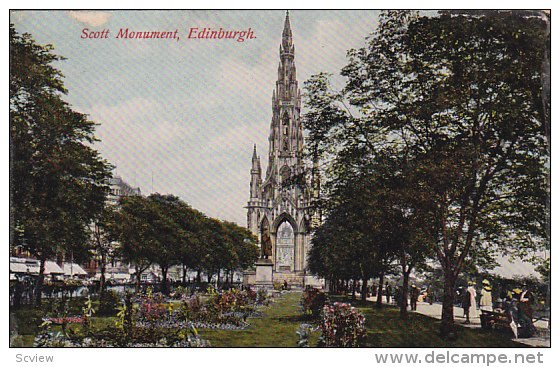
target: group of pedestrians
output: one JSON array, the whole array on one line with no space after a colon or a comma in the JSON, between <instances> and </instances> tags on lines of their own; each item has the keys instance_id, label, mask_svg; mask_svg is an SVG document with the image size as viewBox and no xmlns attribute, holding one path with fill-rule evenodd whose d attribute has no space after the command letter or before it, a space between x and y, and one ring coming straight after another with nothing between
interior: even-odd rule
<instances>
[{"instance_id":1,"label":"group of pedestrians","mask_svg":"<svg viewBox=\"0 0 560 367\"><path fill-rule=\"evenodd\" d=\"M493 311L499 313L505 313L511 321L511 328L517 338L518 334L518 327L521 332L520 336L531 337L536 333L536 329L533 323L533 311L534 297L527 284L523 285L522 289L516 288L510 291L503 291L496 303L493 302L491 283L486 278L482 283L482 288L480 292L479 305L480 311ZM464 324L470 324L472 319L479 316L479 310L477 307L477 293L474 282L469 282L467 288L461 291L461 305L463 309L465 319Z\"/></svg>"}]
</instances>

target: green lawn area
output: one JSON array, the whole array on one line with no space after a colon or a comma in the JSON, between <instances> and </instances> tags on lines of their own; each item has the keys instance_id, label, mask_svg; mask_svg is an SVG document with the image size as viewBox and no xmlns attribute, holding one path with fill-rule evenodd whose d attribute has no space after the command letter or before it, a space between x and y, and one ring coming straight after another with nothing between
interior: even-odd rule
<instances>
[{"instance_id":1,"label":"green lawn area","mask_svg":"<svg viewBox=\"0 0 560 367\"><path fill-rule=\"evenodd\" d=\"M251 318L247 321L251 324L247 329L234 331L224 330L199 330L201 337L209 341L213 347L296 347L299 339L296 333L300 324L305 323L310 321L302 314L299 303L301 298L301 292L286 293L276 300L271 306L262 309L264 315L260 318ZM317 340L317 335L309 341L316 344Z\"/></svg>"},{"instance_id":2,"label":"green lawn area","mask_svg":"<svg viewBox=\"0 0 560 367\"><path fill-rule=\"evenodd\" d=\"M424 347L429 348L444 347L448 348L459 347L527 347L512 341L505 336L494 332L458 327L458 339L454 341L443 341L438 335L439 321L416 313L410 313L408 320L400 320L399 311L396 307L387 306L377 309L369 302L365 304L359 301L350 302L365 315L367 332L365 347ZM250 326L244 330L199 330L201 337L209 341L212 347L297 347L298 338L296 333L301 323L310 323L310 319L302 314L300 304L301 292L285 293L269 306L260 310L264 313L262 317L248 319ZM19 310L11 316L17 320L19 337L14 346L32 346L36 325L40 324L40 313L36 310ZM113 323L115 318L105 317L94 317L93 321L96 327L100 329ZM310 339L310 346L316 346L319 335L318 331L313 333ZM330 297L334 301L351 301L338 297Z\"/></svg>"},{"instance_id":3,"label":"green lawn area","mask_svg":"<svg viewBox=\"0 0 560 367\"><path fill-rule=\"evenodd\" d=\"M398 307L385 306L380 309L372 306L371 302L364 304L359 301L354 301L353 304L363 313L366 318L367 335L365 345L367 347L389 347L393 348L404 347L433 348L439 347L448 348L459 347L463 348L478 347L526 347L526 345L514 342L500 333L478 329L471 329L458 326L458 338L454 341L442 340L438 335L440 321L417 313L409 313L409 320L401 320Z\"/></svg>"}]
</instances>

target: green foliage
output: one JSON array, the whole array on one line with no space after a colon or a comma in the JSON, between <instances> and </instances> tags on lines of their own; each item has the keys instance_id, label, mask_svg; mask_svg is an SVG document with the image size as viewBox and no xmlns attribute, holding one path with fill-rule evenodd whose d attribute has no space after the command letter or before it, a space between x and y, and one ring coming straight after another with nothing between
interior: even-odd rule
<instances>
[{"instance_id":1,"label":"green foliage","mask_svg":"<svg viewBox=\"0 0 560 367\"><path fill-rule=\"evenodd\" d=\"M53 53L52 45L37 45L28 33L21 35L10 25L10 180L11 198L10 202L12 246L21 246L42 261L61 253L73 253L74 259L84 259L89 256L87 243L88 225L103 208L111 166L93 148L95 123L88 120L86 115L74 111L62 98L65 93L62 74L52 64L63 59ZM40 292L36 293L36 301L40 302ZM38 278L40 288L43 277Z\"/></svg>"},{"instance_id":2,"label":"green foliage","mask_svg":"<svg viewBox=\"0 0 560 367\"><path fill-rule=\"evenodd\" d=\"M376 238L385 238L398 255L404 273L428 255L438 258L444 274L445 290L442 330L451 326L454 284L459 273L467 266L486 266L491 263L487 258L506 251L524 257L548 246L549 213L547 209L549 168L547 104L543 103L542 86L549 82L544 68L548 37L546 18L514 12L486 12L482 14L442 14L436 17L422 17L407 11L382 12L378 28L368 39L365 47L348 52L348 65L341 71L348 81L341 92L332 91L326 74L319 74L306 82L308 113L305 118L311 141L312 155L320 152L327 161L324 208L327 215L324 226L318 230L310 257L310 268L319 274L353 277L358 269L364 271L368 266L354 252L373 259ZM373 218L371 228L359 228Z\"/></svg>"},{"instance_id":3,"label":"green foliage","mask_svg":"<svg viewBox=\"0 0 560 367\"><path fill-rule=\"evenodd\" d=\"M258 250L254 236L247 230L235 224L206 217L175 196L154 194L147 197L136 196L121 198L121 208L116 214L115 225L110 228L121 244L119 252L124 259L134 264L139 274L145 270L153 263L159 264L165 276L170 265L180 263L187 268L202 270L209 274L215 274L222 270L232 271L246 269L258 258ZM164 279L162 291L167 294L168 288Z\"/></svg>"},{"instance_id":4,"label":"green foliage","mask_svg":"<svg viewBox=\"0 0 560 367\"><path fill-rule=\"evenodd\" d=\"M314 318L319 318L327 300L326 294L322 291L318 289L314 288L309 288L303 291L301 303L304 314L310 314Z\"/></svg>"},{"instance_id":5,"label":"green foliage","mask_svg":"<svg viewBox=\"0 0 560 367\"><path fill-rule=\"evenodd\" d=\"M98 314L104 316L111 316L116 314L117 308L120 304L120 298L116 292L112 290L108 290L110 291L105 291L100 293Z\"/></svg>"}]
</instances>

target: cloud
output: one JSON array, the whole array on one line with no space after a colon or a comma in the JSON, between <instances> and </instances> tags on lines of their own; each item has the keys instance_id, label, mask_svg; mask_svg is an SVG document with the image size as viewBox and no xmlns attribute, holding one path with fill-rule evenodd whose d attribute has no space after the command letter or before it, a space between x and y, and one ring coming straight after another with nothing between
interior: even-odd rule
<instances>
[{"instance_id":1,"label":"cloud","mask_svg":"<svg viewBox=\"0 0 560 367\"><path fill-rule=\"evenodd\" d=\"M68 11L67 14L70 17L80 22L90 26L95 27L100 26L106 24L111 16L111 14L106 12L96 11Z\"/></svg>"}]
</instances>

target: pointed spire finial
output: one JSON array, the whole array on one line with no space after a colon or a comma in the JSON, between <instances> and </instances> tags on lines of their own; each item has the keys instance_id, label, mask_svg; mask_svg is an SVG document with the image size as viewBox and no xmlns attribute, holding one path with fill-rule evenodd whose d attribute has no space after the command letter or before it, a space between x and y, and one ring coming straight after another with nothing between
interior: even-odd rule
<instances>
[{"instance_id":1,"label":"pointed spire finial","mask_svg":"<svg viewBox=\"0 0 560 367\"><path fill-rule=\"evenodd\" d=\"M254 145L253 158L257 158L256 146L256 142Z\"/></svg>"},{"instance_id":2,"label":"pointed spire finial","mask_svg":"<svg viewBox=\"0 0 560 367\"><path fill-rule=\"evenodd\" d=\"M284 37L289 36L291 36L291 29L289 16L289 12L287 9L286 14L285 22L284 26L283 35Z\"/></svg>"}]
</instances>

